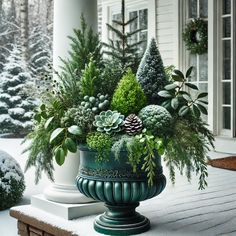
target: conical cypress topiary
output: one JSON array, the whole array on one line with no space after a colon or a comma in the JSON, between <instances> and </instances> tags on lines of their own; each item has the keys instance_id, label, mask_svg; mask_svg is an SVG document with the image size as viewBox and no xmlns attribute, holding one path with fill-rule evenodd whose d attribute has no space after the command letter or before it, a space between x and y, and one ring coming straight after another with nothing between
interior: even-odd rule
<instances>
[{"instance_id":1,"label":"conical cypress topiary","mask_svg":"<svg viewBox=\"0 0 236 236\"><path fill-rule=\"evenodd\" d=\"M132 113L137 114L146 104L146 97L140 85L136 79L135 75L132 73L131 69L128 69L128 71L123 77L118 84L117 88L113 96L111 105L113 110L116 110L126 116Z\"/></svg>"},{"instance_id":2,"label":"conical cypress topiary","mask_svg":"<svg viewBox=\"0 0 236 236\"><path fill-rule=\"evenodd\" d=\"M137 72L137 78L144 92L147 97L148 101L148 104L160 104L163 100L159 97L158 92L161 91L168 82L165 72L162 59L159 51L157 47L156 42L154 38L152 38L150 43L142 59Z\"/></svg>"}]
</instances>

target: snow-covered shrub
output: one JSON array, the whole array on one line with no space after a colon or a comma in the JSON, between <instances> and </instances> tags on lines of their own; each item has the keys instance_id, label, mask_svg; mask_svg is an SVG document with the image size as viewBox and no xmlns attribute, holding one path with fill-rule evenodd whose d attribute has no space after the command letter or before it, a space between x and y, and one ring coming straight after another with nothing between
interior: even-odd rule
<instances>
[{"instance_id":1,"label":"snow-covered shrub","mask_svg":"<svg viewBox=\"0 0 236 236\"><path fill-rule=\"evenodd\" d=\"M154 134L160 137L161 136L162 136L170 129L171 125L172 117L170 113L163 107L158 105L149 105L145 107L139 112L139 117L142 121L144 126Z\"/></svg>"},{"instance_id":2,"label":"snow-covered shrub","mask_svg":"<svg viewBox=\"0 0 236 236\"><path fill-rule=\"evenodd\" d=\"M16 161L15 159L5 152L0 150L0 210L3 210L9 208L19 202L22 197L24 189L25 189L24 176L22 171L19 165Z\"/></svg>"},{"instance_id":3,"label":"snow-covered shrub","mask_svg":"<svg viewBox=\"0 0 236 236\"><path fill-rule=\"evenodd\" d=\"M30 85L32 80L30 74L25 71L25 67L21 61L20 52L18 48L14 46L11 52L3 69L3 71L0 75L0 129L0 133L13 133L17 135L23 135L31 129L30 124L33 114L32 112L36 105L37 101L28 94L25 88ZM32 85L31 88L32 91Z\"/></svg>"},{"instance_id":4,"label":"snow-covered shrub","mask_svg":"<svg viewBox=\"0 0 236 236\"><path fill-rule=\"evenodd\" d=\"M137 78L144 92L147 97L148 101L148 104L161 104L162 100L163 100L158 94L159 91L163 90L164 86L168 84L168 81L165 72L162 59L155 40L153 37L142 59L137 72Z\"/></svg>"}]
</instances>

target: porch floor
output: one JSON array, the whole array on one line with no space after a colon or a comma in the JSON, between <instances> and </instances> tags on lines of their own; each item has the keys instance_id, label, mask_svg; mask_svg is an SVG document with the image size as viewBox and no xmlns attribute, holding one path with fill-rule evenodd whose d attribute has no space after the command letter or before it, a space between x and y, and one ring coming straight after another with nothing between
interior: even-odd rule
<instances>
[{"instance_id":1,"label":"porch floor","mask_svg":"<svg viewBox=\"0 0 236 236\"><path fill-rule=\"evenodd\" d=\"M236 171L231 171L209 167L208 170L209 175L208 180L208 188L202 191L198 190L198 180L194 175L191 184L187 182L185 177L176 175L176 183L173 187L168 178L168 171L163 164L165 174L168 181L166 188L160 195L150 200L141 203L137 210L149 218L151 222L151 230L141 235L152 236L170 236L185 235L190 236L194 235L209 236L224 235L231 236L236 235ZM56 226L70 230L77 233L81 236L93 236L100 235L93 230L93 221L96 216L85 217L70 221L67 221L50 214L43 212L44 219ZM15 236L17 231L16 220L8 215L8 210L0 212L0 236ZM49 182L44 178L40 185L35 186L33 180L33 170L25 174L27 187L24 198L21 204L29 204L28 198L32 195L42 192L43 189ZM17 147L21 141L13 140L9 143L3 142L0 138L0 148L4 150L9 150L10 154L17 158L23 168L26 159L20 154L21 150ZM42 216L42 212L35 211L31 212L36 218ZM228 155L214 153L210 155L214 158Z\"/></svg>"}]
</instances>

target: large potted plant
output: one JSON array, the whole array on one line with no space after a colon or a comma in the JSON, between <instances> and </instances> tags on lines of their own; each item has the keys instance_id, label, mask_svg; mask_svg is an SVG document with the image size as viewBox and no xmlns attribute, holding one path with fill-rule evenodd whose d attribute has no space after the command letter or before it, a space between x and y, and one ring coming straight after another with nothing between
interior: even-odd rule
<instances>
[{"instance_id":1,"label":"large potted plant","mask_svg":"<svg viewBox=\"0 0 236 236\"><path fill-rule=\"evenodd\" d=\"M85 145L80 146L81 163L77 183L78 189L87 196L96 200L103 201L108 209L104 214L96 218L94 225L96 231L106 234L115 235L128 235L141 233L149 229L150 223L148 219L135 211L140 202L160 194L165 187L166 179L162 172L161 159L163 158L170 170L170 176L173 184L175 180L175 166L179 169L182 175L186 170L186 176L190 181L192 171L199 175L199 188L204 189L207 184L206 180L207 174L206 159L209 145L213 145L213 136L201 118L201 114L207 114L205 98L208 94L199 92L197 86L188 82L193 67L189 68L185 76L180 70L174 70L170 82L166 77L159 52L153 39L143 58L136 77L130 68L119 82L111 98L109 108L95 115L91 131L87 133ZM147 87L152 88L152 84L157 82L161 85L155 96L149 99L146 97L152 95ZM193 97L186 88L197 91ZM158 67L163 73L152 73ZM152 64L145 64L152 61ZM155 81L155 77L159 76Z\"/></svg>"}]
</instances>

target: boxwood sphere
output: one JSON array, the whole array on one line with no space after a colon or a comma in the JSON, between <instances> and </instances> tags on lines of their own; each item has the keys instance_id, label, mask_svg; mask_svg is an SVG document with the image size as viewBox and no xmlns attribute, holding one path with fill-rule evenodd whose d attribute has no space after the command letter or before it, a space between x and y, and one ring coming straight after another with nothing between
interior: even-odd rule
<instances>
[{"instance_id":1,"label":"boxwood sphere","mask_svg":"<svg viewBox=\"0 0 236 236\"><path fill-rule=\"evenodd\" d=\"M172 118L171 114L163 107L158 105L149 105L145 107L139 112L139 116L143 123L144 128L151 131L154 135L156 135L160 137L170 130Z\"/></svg>"},{"instance_id":2,"label":"boxwood sphere","mask_svg":"<svg viewBox=\"0 0 236 236\"><path fill-rule=\"evenodd\" d=\"M25 188L24 177L23 173L19 165L15 160L15 159L5 152L0 150L0 210L3 210L11 207L18 203L21 198L22 198L23 192Z\"/></svg>"}]
</instances>

